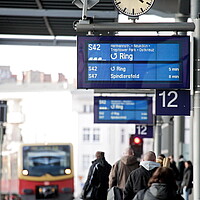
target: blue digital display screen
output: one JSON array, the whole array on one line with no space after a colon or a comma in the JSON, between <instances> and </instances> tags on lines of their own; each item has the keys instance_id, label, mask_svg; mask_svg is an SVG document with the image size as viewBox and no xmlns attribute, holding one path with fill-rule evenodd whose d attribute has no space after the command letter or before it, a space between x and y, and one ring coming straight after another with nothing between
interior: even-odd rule
<instances>
[{"instance_id":1,"label":"blue digital display screen","mask_svg":"<svg viewBox=\"0 0 200 200\"><path fill-rule=\"evenodd\" d=\"M127 89L130 88L148 89L171 88L182 88L184 89L189 88L190 76L190 71L189 36L149 36L145 37L131 36L102 36L98 37L94 36L78 36L78 88L92 89L105 88Z\"/></svg>"},{"instance_id":2,"label":"blue digital display screen","mask_svg":"<svg viewBox=\"0 0 200 200\"><path fill-rule=\"evenodd\" d=\"M152 98L148 97L94 97L94 123L126 123L147 124L152 124L153 122L152 107Z\"/></svg>"}]
</instances>

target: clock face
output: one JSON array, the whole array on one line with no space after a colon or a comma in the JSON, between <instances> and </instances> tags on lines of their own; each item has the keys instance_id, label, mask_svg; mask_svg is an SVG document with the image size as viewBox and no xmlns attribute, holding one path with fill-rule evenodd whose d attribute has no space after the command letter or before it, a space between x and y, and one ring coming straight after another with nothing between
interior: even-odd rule
<instances>
[{"instance_id":1,"label":"clock face","mask_svg":"<svg viewBox=\"0 0 200 200\"><path fill-rule=\"evenodd\" d=\"M122 13L129 16L139 16L147 12L152 6L154 2L154 0L114 0L114 3L117 9Z\"/></svg>"}]
</instances>

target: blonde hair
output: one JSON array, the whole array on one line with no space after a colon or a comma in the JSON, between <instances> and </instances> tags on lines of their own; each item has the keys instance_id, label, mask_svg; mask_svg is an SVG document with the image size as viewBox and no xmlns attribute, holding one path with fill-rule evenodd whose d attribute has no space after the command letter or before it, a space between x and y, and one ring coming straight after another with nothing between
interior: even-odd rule
<instances>
[{"instance_id":1,"label":"blonde hair","mask_svg":"<svg viewBox=\"0 0 200 200\"><path fill-rule=\"evenodd\" d=\"M162 156L158 156L158 158L156 160L157 163L160 163L161 167L170 167L170 159L167 157L163 158Z\"/></svg>"}]
</instances>

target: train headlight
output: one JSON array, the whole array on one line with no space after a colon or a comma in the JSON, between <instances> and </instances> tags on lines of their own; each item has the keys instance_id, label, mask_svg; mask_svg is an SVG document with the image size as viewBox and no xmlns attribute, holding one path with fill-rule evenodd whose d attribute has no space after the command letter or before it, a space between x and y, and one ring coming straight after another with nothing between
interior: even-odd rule
<instances>
[{"instance_id":1,"label":"train headlight","mask_svg":"<svg viewBox=\"0 0 200 200\"><path fill-rule=\"evenodd\" d=\"M29 173L29 171L27 170L22 170L22 174L25 176L27 176Z\"/></svg>"},{"instance_id":2,"label":"train headlight","mask_svg":"<svg viewBox=\"0 0 200 200\"><path fill-rule=\"evenodd\" d=\"M71 175L71 169L65 169L65 174L69 175L70 173Z\"/></svg>"},{"instance_id":3,"label":"train headlight","mask_svg":"<svg viewBox=\"0 0 200 200\"><path fill-rule=\"evenodd\" d=\"M39 193L43 193L43 188L41 187L38 189Z\"/></svg>"}]
</instances>

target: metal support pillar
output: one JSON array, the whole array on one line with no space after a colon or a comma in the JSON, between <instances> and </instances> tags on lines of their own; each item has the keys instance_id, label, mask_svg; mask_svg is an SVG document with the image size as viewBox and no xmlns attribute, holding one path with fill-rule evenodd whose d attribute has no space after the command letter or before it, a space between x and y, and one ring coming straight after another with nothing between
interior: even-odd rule
<instances>
[{"instance_id":1,"label":"metal support pillar","mask_svg":"<svg viewBox=\"0 0 200 200\"><path fill-rule=\"evenodd\" d=\"M86 19L87 17L87 11L88 7L87 9L88 0L83 0L84 4L83 2L82 16L82 20Z\"/></svg>"},{"instance_id":2,"label":"metal support pillar","mask_svg":"<svg viewBox=\"0 0 200 200\"><path fill-rule=\"evenodd\" d=\"M191 18L194 19L198 18L198 16L200 12L200 1L198 0L191 0Z\"/></svg>"},{"instance_id":3,"label":"metal support pillar","mask_svg":"<svg viewBox=\"0 0 200 200\"><path fill-rule=\"evenodd\" d=\"M189 154L189 161L190 159L193 163L194 158L192 157L194 157L193 154L193 145L194 147L193 140L194 142L193 136L194 134L193 129L194 131L193 124L194 119L193 116L194 118L193 110L194 109L192 109L190 113L190 139ZM191 100L192 104L191 108L193 108L193 103L194 96L195 95L191 94Z\"/></svg>"},{"instance_id":4,"label":"metal support pillar","mask_svg":"<svg viewBox=\"0 0 200 200\"><path fill-rule=\"evenodd\" d=\"M183 152L183 144L184 142L185 118L184 116L175 116L174 119L174 138L173 136L174 144L174 159L177 163L179 159L179 157ZM188 17L188 16L178 14L177 16L176 14L176 22L183 22L187 23ZM179 32L179 35L187 35L187 32Z\"/></svg>"},{"instance_id":5,"label":"metal support pillar","mask_svg":"<svg viewBox=\"0 0 200 200\"><path fill-rule=\"evenodd\" d=\"M191 67L190 65L191 72L193 72L193 74L191 77L190 84L191 84L190 88L192 88L190 92L191 98L190 96L191 100L191 104L190 117L190 123L189 127L190 131L190 137L189 154L189 161L190 159L193 163L194 158L193 153L193 149L194 143L193 145L194 137L193 139L194 135L194 109L193 111L194 103L194 73L193 71L194 67L193 61L194 59L194 42L193 37L191 42L190 49L190 63Z\"/></svg>"},{"instance_id":6,"label":"metal support pillar","mask_svg":"<svg viewBox=\"0 0 200 200\"><path fill-rule=\"evenodd\" d=\"M174 145L175 147L174 143L175 145L174 140L174 122L173 120L174 118L170 116L167 118L169 118L168 125L168 155L174 155ZM163 142L163 139L162 140Z\"/></svg>"},{"instance_id":7,"label":"metal support pillar","mask_svg":"<svg viewBox=\"0 0 200 200\"><path fill-rule=\"evenodd\" d=\"M199 153L200 145L200 20L199 18L194 20L196 27L194 34L194 66L195 72L194 95L194 124L193 129L194 127L193 134L194 132L193 139L193 153L194 159L193 163L194 171L193 181L194 185L194 199L196 200L200 200L200 187L199 189L200 181L200 157Z\"/></svg>"},{"instance_id":8,"label":"metal support pillar","mask_svg":"<svg viewBox=\"0 0 200 200\"><path fill-rule=\"evenodd\" d=\"M174 145L175 143L174 148L174 159L177 163L180 154L182 154L182 144L180 144L184 142L184 132L185 118L182 116L175 116L174 119Z\"/></svg>"},{"instance_id":9,"label":"metal support pillar","mask_svg":"<svg viewBox=\"0 0 200 200\"><path fill-rule=\"evenodd\" d=\"M162 131L162 121L163 123L162 118L161 116L156 116L156 124L155 128L154 143L154 151L157 156L160 154L161 154L161 147Z\"/></svg>"},{"instance_id":10,"label":"metal support pillar","mask_svg":"<svg viewBox=\"0 0 200 200\"><path fill-rule=\"evenodd\" d=\"M194 187L193 194L194 200L200 200L200 187L199 189L200 181L200 158L199 154L200 144L200 21L199 17L200 11L200 1L198 0L191 0L191 17L195 23L196 27L194 33L194 84L194 106L193 113L194 113L193 120L193 173L194 171L193 179L193 183Z\"/></svg>"},{"instance_id":11,"label":"metal support pillar","mask_svg":"<svg viewBox=\"0 0 200 200\"><path fill-rule=\"evenodd\" d=\"M173 153L174 148L172 147L174 147L173 143L174 145L173 134L174 136L173 131L174 133L173 126L173 117L171 116L162 116L162 128L161 145L162 143L161 148L161 153L165 154L165 156L172 155Z\"/></svg>"}]
</instances>

